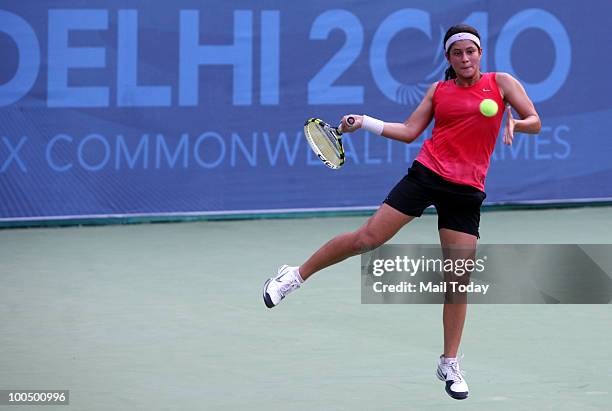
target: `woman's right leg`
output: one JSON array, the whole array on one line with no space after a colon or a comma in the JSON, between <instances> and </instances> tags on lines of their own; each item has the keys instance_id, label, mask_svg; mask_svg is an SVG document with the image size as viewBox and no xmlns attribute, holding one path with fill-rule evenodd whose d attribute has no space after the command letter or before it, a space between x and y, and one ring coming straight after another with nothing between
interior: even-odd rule
<instances>
[{"instance_id":1,"label":"woman's right leg","mask_svg":"<svg viewBox=\"0 0 612 411\"><path fill-rule=\"evenodd\" d=\"M268 308L273 308L292 291L300 287L301 283L317 271L355 255L377 248L391 238L406 224L415 217L401 213L387 204L382 204L375 214L357 231L340 235L329 241L318 250L303 264L299 267L292 267L284 265L279 268L278 275L267 280L263 289L263 300Z\"/></svg>"},{"instance_id":2,"label":"woman's right leg","mask_svg":"<svg viewBox=\"0 0 612 411\"><path fill-rule=\"evenodd\" d=\"M318 250L305 262L299 268L299 273L301 278L305 280L318 271L329 266L337 263L349 257L357 255L375 249L389 240L406 224L416 217L404 214L388 205L383 203L374 215L360 228L353 232L341 234L328 242Z\"/></svg>"}]
</instances>

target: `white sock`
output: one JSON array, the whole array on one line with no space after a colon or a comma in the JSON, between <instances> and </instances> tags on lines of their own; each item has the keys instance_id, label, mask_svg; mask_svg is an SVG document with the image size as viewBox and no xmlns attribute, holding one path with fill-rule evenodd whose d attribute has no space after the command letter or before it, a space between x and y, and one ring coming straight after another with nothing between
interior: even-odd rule
<instances>
[{"instance_id":1,"label":"white sock","mask_svg":"<svg viewBox=\"0 0 612 411\"><path fill-rule=\"evenodd\" d=\"M294 276L301 285L304 281L301 276L299 272L299 267L295 267L295 269L293 271Z\"/></svg>"},{"instance_id":2,"label":"white sock","mask_svg":"<svg viewBox=\"0 0 612 411\"><path fill-rule=\"evenodd\" d=\"M457 362L457 358L455 357L448 357L442 356L442 363L447 364L454 362Z\"/></svg>"}]
</instances>

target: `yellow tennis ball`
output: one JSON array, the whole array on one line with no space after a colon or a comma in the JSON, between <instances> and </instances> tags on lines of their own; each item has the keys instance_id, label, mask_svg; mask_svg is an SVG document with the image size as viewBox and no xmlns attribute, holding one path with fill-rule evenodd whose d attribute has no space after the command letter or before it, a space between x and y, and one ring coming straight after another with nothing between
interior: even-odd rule
<instances>
[{"instance_id":1,"label":"yellow tennis ball","mask_svg":"<svg viewBox=\"0 0 612 411\"><path fill-rule=\"evenodd\" d=\"M480 104L480 111L484 116L488 117L492 117L496 115L498 111L498 106L496 102L494 100L490 99L484 99Z\"/></svg>"}]
</instances>

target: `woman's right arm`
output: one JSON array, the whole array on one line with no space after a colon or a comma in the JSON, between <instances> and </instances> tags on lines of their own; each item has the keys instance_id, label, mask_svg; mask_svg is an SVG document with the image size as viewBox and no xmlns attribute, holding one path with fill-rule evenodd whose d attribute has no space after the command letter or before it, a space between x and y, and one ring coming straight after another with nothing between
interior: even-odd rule
<instances>
[{"instance_id":1,"label":"woman's right arm","mask_svg":"<svg viewBox=\"0 0 612 411\"><path fill-rule=\"evenodd\" d=\"M407 143L410 143L420 136L430 123L433 117L433 95L437 85L436 81L429 89L421 102L413 113L402 123L393 123L385 122L383 127L382 136ZM357 115L347 115L342 118L342 127L344 131L351 132L355 131L361 127L363 123L363 116ZM346 122L349 117L354 117L355 121L351 126Z\"/></svg>"}]
</instances>

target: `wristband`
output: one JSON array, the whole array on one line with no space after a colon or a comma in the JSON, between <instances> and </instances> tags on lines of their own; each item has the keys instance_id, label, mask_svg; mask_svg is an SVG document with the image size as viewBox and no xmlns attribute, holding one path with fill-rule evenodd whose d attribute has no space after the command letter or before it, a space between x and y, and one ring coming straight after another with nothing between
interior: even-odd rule
<instances>
[{"instance_id":1,"label":"wristband","mask_svg":"<svg viewBox=\"0 0 612 411\"><path fill-rule=\"evenodd\" d=\"M363 115L361 128L378 135L382 135L384 127L384 122L378 119L364 115Z\"/></svg>"}]
</instances>

